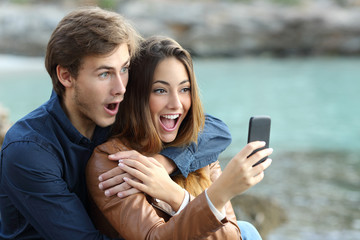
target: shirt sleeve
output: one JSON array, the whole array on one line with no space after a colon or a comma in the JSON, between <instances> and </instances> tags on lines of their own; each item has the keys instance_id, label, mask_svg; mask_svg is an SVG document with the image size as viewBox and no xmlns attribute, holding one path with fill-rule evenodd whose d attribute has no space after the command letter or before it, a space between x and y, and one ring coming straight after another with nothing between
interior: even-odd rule
<instances>
[{"instance_id":1,"label":"shirt sleeve","mask_svg":"<svg viewBox=\"0 0 360 240\"><path fill-rule=\"evenodd\" d=\"M225 211L221 212L216 208L215 207L208 196L207 192L207 188L205 191L205 195L207 200L207 202L211 210L215 216L219 221L222 221L226 216L227 215L223 212Z\"/></svg>"},{"instance_id":2,"label":"shirt sleeve","mask_svg":"<svg viewBox=\"0 0 360 240\"><path fill-rule=\"evenodd\" d=\"M63 178L65 174L61 165L62 163L56 158L54 154L48 151L44 147L32 142L17 142L9 145L2 151L1 166L1 191L8 196L17 209L26 219L28 223L36 229L44 239L109 239L98 232L91 221L82 203L75 193L70 192L66 183ZM4 227L6 216L2 216Z\"/></svg>"},{"instance_id":3,"label":"shirt sleeve","mask_svg":"<svg viewBox=\"0 0 360 240\"><path fill-rule=\"evenodd\" d=\"M187 177L188 174L207 165L216 161L221 152L222 152L230 145L231 141L231 135L228 128L226 124L220 120L210 115L206 115L205 119L205 123L203 131L199 135L198 140L198 144L193 143L185 148L169 147L163 150L161 154L173 160L179 169L183 176Z\"/></svg>"},{"instance_id":4,"label":"shirt sleeve","mask_svg":"<svg viewBox=\"0 0 360 240\"><path fill-rule=\"evenodd\" d=\"M190 201L190 196L188 192L188 190L187 192L184 188L185 195L184 199L181 205L178 210L174 215L178 214L187 206Z\"/></svg>"}]
</instances>

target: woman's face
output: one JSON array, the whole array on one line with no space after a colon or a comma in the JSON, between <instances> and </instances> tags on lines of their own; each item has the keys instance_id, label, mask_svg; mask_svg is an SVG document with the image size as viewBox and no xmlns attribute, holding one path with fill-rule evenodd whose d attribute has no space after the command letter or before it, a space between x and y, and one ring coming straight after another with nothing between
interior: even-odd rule
<instances>
[{"instance_id":1,"label":"woman's face","mask_svg":"<svg viewBox=\"0 0 360 240\"><path fill-rule=\"evenodd\" d=\"M149 103L152 119L154 123L161 140L166 143L169 143L175 140L180 126L191 106L191 94L190 81L185 66L178 60L174 56L163 60L159 63L155 70L153 80Z\"/></svg>"}]
</instances>

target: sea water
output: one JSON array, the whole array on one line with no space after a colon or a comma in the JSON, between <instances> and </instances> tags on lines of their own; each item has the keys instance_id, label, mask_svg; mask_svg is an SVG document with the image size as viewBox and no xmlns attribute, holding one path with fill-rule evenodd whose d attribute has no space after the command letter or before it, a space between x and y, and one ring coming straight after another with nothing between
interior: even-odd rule
<instances>
[{"instance_id":1,"label":"sea water","mask_svg":"<svg viewBox=\"0 0 360 240\"><path fill-rule=\"evenodd\" d=\"M195 59L194 63L198 84L201 90L201 96L206 112L220 118L228 125L233 137L232 144L221 155L222 166L246 144L249 118L254 115L269 115L272 119L270 146L274 148L272 166L266 171L264 180L247 192L251 194L273 199L286 211L287 221L268 236L270 240L300 240L335 239L351 240L360 239L360 95L360 58L311 58L289 59L254 58L242 58L240 59ZM0 103L9 110L11 121L15 121L48 99L51 92L51 81L45 70L42 58L28 58L9 56L0 56Z\"/></svg>"}]
</instances>

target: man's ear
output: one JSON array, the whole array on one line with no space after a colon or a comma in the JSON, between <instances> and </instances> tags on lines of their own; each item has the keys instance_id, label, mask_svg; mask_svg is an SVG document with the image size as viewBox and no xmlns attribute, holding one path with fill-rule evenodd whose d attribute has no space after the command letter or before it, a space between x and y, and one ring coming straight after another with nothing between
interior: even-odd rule
<instances>
[{"instance_id":1,"label":"man's ear","mask_svg":"<svg viewBox=\"0 0 360 240\"><path fill-rule=\"evenodd\" d=\"M57 76L59 80L65 88L70 87L72 87L74 83L74 79L71 75L67 68L65 68L59 65L57 65L56 70L57 72Z\"/></svg>"}]
</instances>

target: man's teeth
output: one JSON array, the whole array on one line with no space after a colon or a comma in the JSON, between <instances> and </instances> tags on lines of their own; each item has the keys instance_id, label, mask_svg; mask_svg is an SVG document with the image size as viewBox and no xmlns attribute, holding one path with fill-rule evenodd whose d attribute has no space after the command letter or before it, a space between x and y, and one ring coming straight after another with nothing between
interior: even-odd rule
<instances>
[{"instance_id":1,"label":"man's teeth","mask_svg":"<svg viewBox=\"0 0 360 240\"><path fill-rule=\"evenodd\" d=\"M177 115L162 115L163 118L171 119L175 119L179 117L179 114L175 114Z\"/></svg>"}]
</instances>

